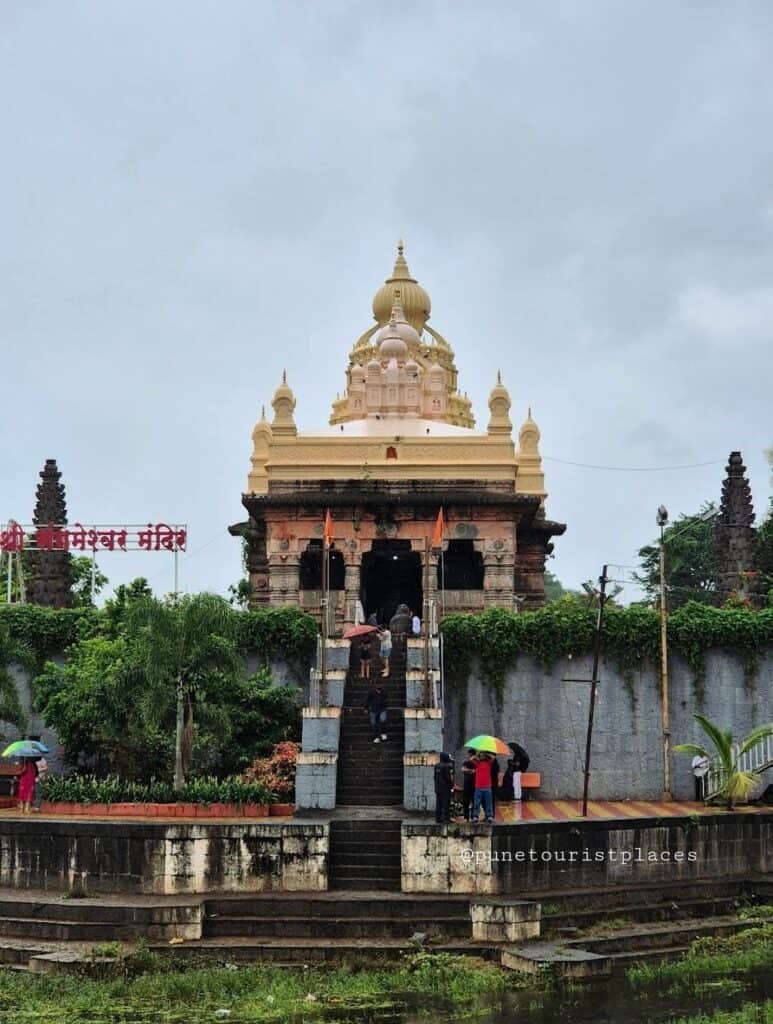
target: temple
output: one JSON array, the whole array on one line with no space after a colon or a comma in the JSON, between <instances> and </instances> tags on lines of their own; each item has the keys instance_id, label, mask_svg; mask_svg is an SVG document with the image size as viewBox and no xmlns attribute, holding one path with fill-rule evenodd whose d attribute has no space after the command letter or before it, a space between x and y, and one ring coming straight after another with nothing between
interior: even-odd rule
<instances>
[{"instance_id":1,"label":"temple","mask_svg":"<svg viewBox=\"0 0 773 1024\"><path fill-rule=\"evenodd\" d=\"M245 538L253 606L297 604L315 613L321 598L323 523L328 509L333 521L333 543L330 562L331 628L335 633L365 613L386 622L401 602L418 611L432 603L437 612L478 611L490 606L529 609L544 604L544 560L552 548L551 538L564 532L565 526L546 518L547 493L539 448L540 432L529 408L514 442L510 395L498 373L488 401L489 415L486 430L476 429L470 398L460 390L453 348L430 324L431 297L411 275L401 242L392 274L373 297L374 324L360 336L350 351L344 391L335 398L328 427L305 431L296 427L296 399L285 373L271 403L271 419L263 411L253 431L251 465L242 501L249 518L229 528L232 534ZM444 524L442 547L431 548L429 542L442 507Z\"/></svg>"},{"instance_id":2,"label":"temple","mask_svg":"<svg viewBox=\"0 0 773 1024\"><path fill-rule=\"evenodd\" d=\"M74 601L72 592L71 557L67 550L33 550L26 553L29 576L27 583L27 599L28 603L57 608L73 606ZM36 526L45 527L52 524L59 526L67 524L67 514L65 488L61 481L61 475L55 459L48 459L39 475L41 480L37 487L33 522Z\"/></svg>"}]
</instances>

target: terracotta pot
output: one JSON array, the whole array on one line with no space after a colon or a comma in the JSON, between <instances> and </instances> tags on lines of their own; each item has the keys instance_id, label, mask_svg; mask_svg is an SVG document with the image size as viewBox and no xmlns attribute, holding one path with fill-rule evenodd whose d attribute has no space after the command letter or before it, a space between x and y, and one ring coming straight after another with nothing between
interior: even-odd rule
<instances>
[{"instance_id":1,"label":"terracotta pot","mask_svg":"<svg viewBox=\"0 0 773 1024\"><path fill-rule=\"evenodd\" d=\"M269 805L269 816L292 816L295 809L295 804L280 803L277 803Z\"/></svg>"},{"instance_id":2,"label":"terracotta pot","mask_svg":"<svg viewBox=\"0 0 773 1024\"><path fill-rule=\"evenodd\" d=\"M214 803L210 805L210 812L213 817L227 817L234 816L234 810L233 805L225 803Z\"/></svg>"},{"instance_id":3,"label":"terracotta pot","mask_svg":"<svg viewBox=\"0 0 773 1024\"><path fill-rule=\"evenodd\" d=\"M177 816L192 818L196 817L198 808L195 803L181 803L176 806L178 807Z\"/></svg>"},{"instance_id":4,"label":"terracotta pot","mask_svg":"<svg viewBox=\"0 0 773 1024\"><path fill-rule=\"evenodd\" d=\"M248 817L264 818L269 816L269 805L263 805L252 803L244 804L244 815Z\"/></svg>"}]
</instances>

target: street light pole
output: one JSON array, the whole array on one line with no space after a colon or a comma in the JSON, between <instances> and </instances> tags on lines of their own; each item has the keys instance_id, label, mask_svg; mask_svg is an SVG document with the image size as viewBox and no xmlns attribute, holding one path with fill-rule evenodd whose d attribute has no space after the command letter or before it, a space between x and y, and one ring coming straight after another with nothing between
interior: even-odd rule
<instances>
[{"instance_id":1,"label":"street light pole","mask_svg":"<svg viewBox=\"0 0 773 1024\"><path fill-rule=\"evenodd\" d=\"M660 576L660 645L661 649L660 668L660 678L662 722L663 770L663 782L662 801L669 801L673 800L671 788L670 751L670 717L668 663L665 564L665 544L664 529L668 519L668 512L662 504L658 510L656 520L660 528L659 572Z\"/></svg>"}]
</instances>

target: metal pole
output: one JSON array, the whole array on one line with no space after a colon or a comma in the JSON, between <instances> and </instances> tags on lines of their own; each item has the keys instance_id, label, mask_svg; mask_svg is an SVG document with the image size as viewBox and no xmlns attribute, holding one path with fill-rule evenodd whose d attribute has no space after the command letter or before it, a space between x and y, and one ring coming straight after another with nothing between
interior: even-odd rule
<instances>
[{"instance_id":1,"label":"metal pole","mask_svg":"<svg viewBox=\"0 0 773 1024\"><path fill-rule=\"evenodd\" d=\"M328 633L328 624L329 553L328 542L326 537L323 541L322 575L321 624L321 648L320 657L321 689L321 701L323 705L327 704L326 648Z\"/></svg>"},{"instance_id":2,"label":"metal pole","mask_svg":"<svg viewBox=\"0 0 773 1024\"><path fill-rule=\"evenodd\" d=\"M91 573L90 596L91 605L95 606L96 578L96 551L94 548L92 551Z\"/></svg>"},{"instance_id":3,"label":"metal pole","mask_svg":"<svg viewBox=\"0 0 773 1024\"><path fill-rule=\"evenodd\" d=\"M7 603L10 605L12 601L12 561L13 555L9 552L7 555L8 563L7 586Z\"/></svg>"},{"instance_id":4,"label":"metal pole","mask_svg":"<svg viewBox=\"0 0 773 1024\"><path fill-rule=\"evenodd\" d=\"M664 528L661 524L660 551L660 637L661 655L660 674L662 717L663 761L663 788L662 799L667 802L673 799L671 791L670 752L670 721L667 632L666 586L665 575L665 547Z\"/></svg>"},{"instance_id":5,"label":"metal pole","mask_svg":"<svg viewBox=\"0 0 773 1024\"><path fill-rule=\"evenodd\" d=\"M599 603L593 649L593 663L588 724L587 730L582 813L583 817L587 817L588 798L590 775L592 737L598 681L603 615L606 598L605 591L607 580L607 565L604 565L599 580L599 592L598 599Z\"/></svg>"},{"instance_id":6,"label":"metal pole","mask_svg":"<svg viewBox=\"0 0 773 1024\"><path fill-rule=\"evenodd\" d=\"M177 543L175 541L174 552L174 601L177 603L179 586L179 570L178 547Z\"/></svg>"},{"instance_id":7,"label":"metal pole","mask_svg":"<svg viewBox=\"0 0 773 1024\"><path fill-rule=\"evenodd\" d=\"M429 650L430 612L431 608L429 595L430 575L430 557L429 538L425 535L424 542L424 574L425 578L424 599L424 620L423 624L424 644L424 664L425 670L424 703L425 707L430 706L429 698L430 692L430 665Z\"/></svg>"}]
</instances>

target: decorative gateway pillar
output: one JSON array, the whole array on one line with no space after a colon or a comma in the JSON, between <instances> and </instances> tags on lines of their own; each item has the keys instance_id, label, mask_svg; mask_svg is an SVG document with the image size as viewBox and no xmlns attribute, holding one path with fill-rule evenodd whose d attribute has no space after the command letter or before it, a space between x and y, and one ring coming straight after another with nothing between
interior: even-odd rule
<instances>
[{"instance_id":1,"label":"decorative gateway pillar","mask_svg":"<svg viewBox=\"0 0 773 1024\"><path fill-rule=\"evenodd\" d=\"M300 554L296 546L286 539L269 541L269 604L276 606L287 605L298 605L300 601Z\"/></svg>"}]
</instances>

